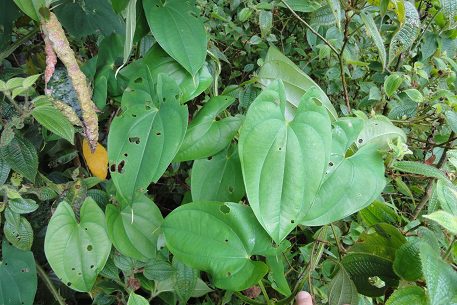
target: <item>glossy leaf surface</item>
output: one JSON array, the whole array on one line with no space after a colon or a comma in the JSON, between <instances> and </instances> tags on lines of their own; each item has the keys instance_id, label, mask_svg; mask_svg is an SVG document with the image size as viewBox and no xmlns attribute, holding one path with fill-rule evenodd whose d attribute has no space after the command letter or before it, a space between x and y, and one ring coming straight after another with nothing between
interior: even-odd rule
<instances>
[{"instance_id":1,"label":"glossy leaf surface","mask_svg":"<svg viewBox=\"0 0 457 305\"><path fill-rule=\"evenodd\" d=\"M78 222L70 205L64 201L59 204L49 223L46 235L44 247L46 256L49 263L56 274L63 283L74 290L87 292L91 290L98 274L103 268L108 258L111 248L111 243L106 232L105 215L92 198L88 197L84 202L80 211L80 221Z\"/></svg>"}]
</instances>

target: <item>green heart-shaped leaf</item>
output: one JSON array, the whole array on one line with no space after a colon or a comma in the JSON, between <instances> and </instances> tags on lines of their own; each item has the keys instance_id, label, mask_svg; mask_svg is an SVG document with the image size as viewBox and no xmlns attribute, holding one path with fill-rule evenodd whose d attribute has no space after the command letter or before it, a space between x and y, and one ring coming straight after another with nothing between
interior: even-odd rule
<instances>
[{"instance_id":1,"label":"green heart-shaped leaf","mask_svg":"<svg viewBox=\"0 0 457 305\"><path fill-rule=\"evenodd\" d=\"M159 108L146 105L137 105L131 107L113 120L108 138L108 153L111 176L118 192L128 201L132 201L136 193L144 193L151 182L156 182L163 174L177 152L183 140L187 126L188 114L187 107L180 105L175 99L161 104Z\"/></svg>"},{"instance_id":2,"label":"green heart-shaped leaf","mask_svg":"<svg viewBox=\"0 0 457 305\"><path fill-rule=\"evenodd\" d=\"M97 275L103 268L108 258L111 248L111 243L106 232L105 215L92 198L88 197L84 202L80 210L80 221L78 222L70 205L66 202L61 202L54 213L48 225L44 247L46 256L49 263L56 274L62 282L74 290L86 292L90 291L95 282Z\"/></svg>"},{"instance_id":3,"label":"green heart-shaped leaf","mask_svg":"<svg viewBox=\"0 0 457 305\"><path fill-rule=\"evenodd\" d=\"M254 215L249 207L234 203L206 202L198 202L186 204L176 209L166 217L162 226L168 248L179 260L196 269L208 272L211 276L215 285L219 288L238 291L248 288L262 278L268 272L268 267L263 262L251 260L251 255L274 255L274 250L269 237L256 220Z\"/></svg>"},{"instance_id":4,"label":"green heart-shaped leaf","mask_svg":"<svg viewBox=\"0 0 457 305\"><path fill-rule=\"evenodd\" d=\"M115 248L124 255L140 260L145 260L156 257L157 241L159 233L159 228L163 220L160 211L153 201L149 199L146 196L142 195L135 199L133 203L124 207L117 207L111 204L106 207L106 218L108 234Z\"/></svg>"}]
</instances>

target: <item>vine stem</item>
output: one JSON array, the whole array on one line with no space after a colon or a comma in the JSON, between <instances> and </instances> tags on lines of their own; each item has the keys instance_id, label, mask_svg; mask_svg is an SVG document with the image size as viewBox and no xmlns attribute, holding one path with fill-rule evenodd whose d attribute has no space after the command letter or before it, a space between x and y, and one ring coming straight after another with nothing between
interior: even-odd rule
<instances>
[{"instance_id":1,"label":"vine stem","mask_svg":"<svg viewBox=\"0 0 457 305\"><path fill-rule=\"evenodd\" d=\"M47 274L41 266L36 261L36 268L39 276L53 296L59 305L67 305L65 301L59 293L51 281Z\"/></svg>"},{"instance_id":2,"label":"vine stem","mask_svg":"<svg viewBox=\"0 0 457 305\"><path fill-rule=\"evenodd\" d=\"M264 305L264 303L258 302L243 295L242 293L235 291L234 294L241 300L246 303L253 305Z\"/></svg>"},{"instance_id":3,"label":"vine stem","mask_svg":"<svg viewBox=\"0 0 457 305\"><path fill-rule=\"evenodd\" d=\"M261 289L263 295L266 301L266 303L267 305L271 305L273 304L270 299L264 286L262 282L262 281L261 279L258 283Z\"/></svg>"},{"instance_id":4,"label":"vine stem","mask_svg":"<svg viewBox=\"0 0 457 305\"><path fill-rule=\"evenodd\" d=\"M339 63L340 69L340 74L342 83L345 102L349 112L351 112L351 108L346 80L344 73L344 60L342 55L349 36L348 30L350 19L346 10L345 19L345 40L343 48L339 51L324 37L317 31L313 28L293 10L291 6L284 0L280 0L291 12L299 21L315 35L325 43L337 57Z\"/></svg>"},{"instance_id":5,"label":"vine stem","mask_svg":"<svg viewBox=\"0 0 457 305\"><path fill-rule=\"evenodd\" d=\"M421 200L421 201L414 211L414 213L413 220L417 219L419 215L426 205L432 194L435 179L431 179L427 185L426 188L425 193ZM436 167L440 170L446 159L447 155L447 151L451 147L448 146L444 147L443 152L438 162ZM450 136L449 134L449 139L451 139L455 136L454 132L451 132Z\"/></svg>"}]
</instances>

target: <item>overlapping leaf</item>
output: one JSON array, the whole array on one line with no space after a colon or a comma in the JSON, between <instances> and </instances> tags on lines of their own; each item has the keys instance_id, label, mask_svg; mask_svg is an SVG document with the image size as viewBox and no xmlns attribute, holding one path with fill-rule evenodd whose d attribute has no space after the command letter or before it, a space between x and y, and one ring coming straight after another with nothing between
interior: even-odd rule
<instances>
[{"instance_id":1,"label":"overlapping leaf","mask_svg":"<svg viewBox=\"0 0 457 305\"><path fill-rule=\"evenodd\" d=\"M358 119L345 119L337 121L332 135L330 119L326 109L319 101L321 91L315 88L308 90L301 100L292 119L287 116L284 86L280 80L263 91L251 105L240 133L239 150L247 194L251 206L258 220L274 240L279 243L298 223L306 225L322 225L343 218L369 205L380 193L385 185L384 168L381 156L377 151L378 145L369 141L350 157L346 157L346 152L363 131L363 121Z\"/></svg>"},{"instance_id":2,"label":"overlapping leaf","mask_svg":"<svg viewBox=\"0 0 457 305\"><path fill-rule=\"evenodd\" d=\"M196 269L208 272L212 278L214 285L220 288L237 291L249 288L267 273L268 268L263 262L251 260L251 255L262 255L266 256L274 254L274 250L271 246L271 240L256 220L254 215L249 207L234 203L206 202L197 202L184 205L176 209L166 217L162 227L167 242L167 246L177 259Z\"/></svg>"}]
</instances>

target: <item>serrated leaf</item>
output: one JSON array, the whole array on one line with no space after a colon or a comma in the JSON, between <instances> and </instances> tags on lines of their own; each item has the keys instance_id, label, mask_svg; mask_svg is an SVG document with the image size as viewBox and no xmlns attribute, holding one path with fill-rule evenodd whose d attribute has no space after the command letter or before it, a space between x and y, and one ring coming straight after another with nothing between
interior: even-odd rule
<instances>
[{"instance_id":1,"label":"serrated leaf","mask_svg":"<svg viewBox=\"0 0 457 305\"><path fill-rule=\"evenodd\" d=\"M198 270L207 272L211 275L214 285L219 288L237 291L249 288L264 276L269 269L263 262L251 260L252 255L271 255L273 250L271 246L271 240L268 235L257 222L254 215L249 207L240 204L232 203L206 202L196 202L183 205L173 211L166 217L162 227L168 248L177 259Z\"/></svg>"},{"instance_id":2,"label":"serrated leaf","mask_svg":"<svg viewBox=\"0 0 457 305\"><path fill-rule=\"evenodd\" d=\"M420 18L418 13L415 7L411 2L407 1L396 1L396 3L404 2L405 18L405 22L403 23L398 31L392 38L389 50L389 60L388 67L394 60L394 59L402 53L409 50L418 36L420 32ZM401 8L398 5L397 8ZM401 13L398 14L400 17ZM398 19L401 21L401 18Z\"/></svg>"},{"instance_id":3,"label":"serrated leaf","mask_svg":"<svg viewBox=\"0 0 457 305\"><path fill-rule=\"evenodd\" d=\"M273 24L273 15L271 11L261 10L259 14L259 26L263 37L269 34L270 34Z\"/></svg>"},{"instance_id":4,"label":"serrated leaf","mask_svg":"<svg viewBox=\"0 0 457 305\"><path fill-rule=\"evenodd\" d=\"M322 103L329 113L332 120L336 119L338 117L335 109L331 102L323 90L305 73L288 58L284 55L275 47L270 47L267 54L263 65L258 74L260 84L265 88L269 86L279 79L284 83L286 97L289 104L287 107L292 108L298 107L300 100L305 93L313 88L314 91L317 92L317 99ZM287 111L292 111L291 109Z\"/></svg>"},{"instance_id":5,"label":"serrated leaf","mask_svg":"<svg viewBox=\"0 0 457 305\"><path fill-rule=\"evenodd\" d=\"M384 203L379 201L375 201L364 209L359 212L359 214L362 219L366 224L366 225L371 226L381 222L387 223L394 224L399 221L399 218L395 211Z\"/></svg>"},{"instance_id":6,"label":"serrated leaf","mask_svg":"<svg viewBox=\"0 0 457 305\"><path fill-rule=\"evenodd\" d=\"M336 19L331 7L328 4L315 11L311 14L310 23L313 26L331 26L336 24L337 23L337 19Z\"/></svg>"},{"instance_id":7,"label":"serrated leaf","mask_svg":"<svg viewBox=\"0 0 457 305\"><path fill-rule=\"evenodd\" d=\"M423 97L422 93L421 93L416 89L408 89L404 91L408 97L412 100L417 103L422 103L423 101Z\"/></svg>"},{"instance_id":8,"label":"serrated leaf","mask_svg":"<svg viewBox=\"0 0 457 305\"><path fill-rule=\"evenodd\" d=\"M396 274L402 278L409 281L414 281L418 279L422 276L421 264L419 256L420 243L416 240L410 240L397 249L395 253L395 257L393 265L393 268Z\"/></svg>"},{"instance_id":9,"label":"serrated leaf","mask_svg":"<svg viewBox=\"0 0 457 305\"><path fill-rule=\"evenodd\" d=\"M2 186L7 180L9 176L11 169L9 165L1 158L0 159L0 186Z\"/></svg>"},{"instance_id":10,"label":"serrated leaf","mask_svg":"<svg viewBox=\"0 0 457 305\"><path fill-rule=\"evenodd\" d=\"M392 263L390 260L379 257L375 255L364 253L348 253L342 260L342 264L346 269L357 288L357 291L361 294L372 297L384 295L385 290L389 287L397 287L399 282L398 278L392 270ZM385 287L377 287L370 282L370 278L374 278L377 277L385 283Z\"/></svg>"},{"instance_id":11,"label":"serrated leaf","mask_svg":"<svg viewBox=\"0 0 457 305\"><path fill-rule=\"evenodd\" d=\"M134 293L135 292L131 292L128 299L127 305L149 305L149 301L147 300L143 297Z\"/></svg>"},{"instance_id":12,"label":"serrated leaf","mask_svg":"<svg viewBox=\"0 0 457 305\"><path fill-rule=\"evenodd\" d=\"M295 11L308 13L313 12L317 10L322 7L323 4L318 0L309 0L305 1L301 0L287 0L286 3ZM284 3L279 3L278 6L285 7Z\"/></svg>"},{"instance_id":13,"label":"serrated leaf","mask_svg":"<svg viewBox=\"0 0 457 305\"><path fill-rule=\"evenodd\" d=\"M331 281L329 285L329 305L337 305L354 304L358 304L359 297L354 283L351 279L349 275L343 266L340 266L338 271Z\"/></svg>"},{"instance_id":14,"label":"serrated leaf","mask_svg":"<svg viewBox=\"0 0 457 305\"><path fill-rule=\"evenodd\" d=\"M176 270L169 262L164 260L160 258L155 258L150 260L149 260L145 267L144 268L144 275L147 279L157 281L162 281L167 280L173 277L176 271Z\"/></svg>"},{"instance_id":15,"label":"serrated leaf","mask_svg":"<svg viewBox=\"0 0 457 305\"><path fill-rule=\"evenodd\" d=\"M15 198L8 200L8 206L14 213L21 214L25 214L30 213L35 211L39 206L35 201L31 199L18 198Z\"/></svg>"},{"instance_id":16,"label":"serrated leaf","mask_svg":"<svg viewBox=\"0 0 457 305\"><path fill-rule=\"evenodd\" d=\"M68 141L72 144L74 144L74 136L75 130L73 126L63 114L58 110L49 104L47 105L43 105L37 106L33 109L32 114L35 119L43 126L52 132Z\"/></svg>"},{"instance_id":17,"label":"serrated leaf","mask_svg":"<svg viewBox=\"0 0 457 305\"><path fill-rule=\"evenodd\" d=\"M398 161L393 164L393 168L402 172L404 172L421 175L426 177L430 177L434 178L447 180L446 175L440 170L435 167L428 165L424 163L412 161Z\"/></svg>"},{"instance_id":18,"label":"serrated leaf","mask_svg":"<svg viewBox=\"0 0 457 305\"><path fill-rule=\"evenodd\" d=\"M407 287L400 288L393 293L389 298L386 303L386 305L402 305L406 304L423 305L427 305L427 298L424 290L417 286L409 286Z\"/></svg>"},{"instance_id":19,"label":"serrated leaf","mask_svg":"<svg viewBox=\"0 0 457 305\"><path fill-rule=\"evenodd\" d=\"M450 232L455 235L457 235L457 216L453 215L450 213L440 210L439 210L427 215L422 216L433 221L434 221Z\"/></svg>"},{"instance_id":20,"label":"serrated leaf","mask_svg":"<svg viewBox=\"0 0 457 305\"><path fill-rule=\"evenodd\" d=\"M327 4L328 4L330 8L332 13L334 16L337 27L341 29L341 7L340 0L327 0Z\"/></svg>"},{"instance_id":21,"label":"serrated leaf","mask_svg":"<svg viewBox=\"0 0 457 305\"><path fill-rule=\"evenodd\" d=\"M441 8L442 11L444 16L448 19L449 27L453 29L456 25L457 20L457 2L456 2L452 0L440 0Z\"/></svg>"},{"instance_id":22,"label":"serrated leaf","mask_svg":"<svg viewBox=\"0 0 457 305\"><path fill-rule=\"evenodd\" d=\"M156 257L157 247L157 243L159 232L159 228L163 219L159 209L152 201L142 194L136 198L133 202L126 206L122 207L117 207L111 204L106 207L106 213L107 233L115 248L124 255L140 260L144 260Z\"/></svg>"},{"instance_id":23,"label":"serrated leaf","mask_svg":"<svg viewBox=\"0 0 457 305\"><path fill-rule=\"evenodd\" d=\"M240 201L245 194L244 184L238 152L236 145L228 149L223 151L211 158L198 160L194 161L191 174L191 189L193 201L221 201L236 202Z\"/></svg>"},{"instance_id":24,"label":"serrated leaf","mask_svg":"<svg viewBox=\"0 0 457 305\"><path fill-rule=\"evenodd\" d=\"M384 84L384 90L386 94L389 98L395 93L403 82L403 78L400 74L396 73L392 73L394 74L391 74L385 79Z\"/></svg>"},{"instance_id":25,"label":"serrated leaf","mask_svg":"<svg viewBox=\"0 0 457 305\"><path fill-rule=\"evenodd\" d=\"M457 132L457 113L453 111L446 111L445 113L446 121L449 126L452 130L452 131Z\"/></svg>"},{"instance_id":26,"label":"serrated leaf","mask_svg":"<svg viewBox=\"0 0 457 305\"><path fill-rule=\"evenodd\" d=\"M422 266L422 270L426 281L428 294L431 305L440 305L457 304L457 272L447 263L440 258L436 250L431 248L428 244L423 243L420 248L420 255Z\"/></svg>"},{"instance_id":27,"label":"serrated leaf","mask_svg":"<svg viewBox=\"0 0 457 305\"><path fill-rule=\"evenodd\" d=\"M174 274L174 283L175 291L181 304L187 304L187 302L192 295L195 288L197 282L198 272L194 269L181 262L176 259L173 259L173 266L176 271Z\"/></svg>"},{"instance_id":28,"label":"serrated leaf","mask_svg":"<svg viewBox=\"0 0 457 305\"><path fill-rule=\"evenodd\" d=\"M379 57L381 61L384 70L386 68L386 64L387 58L386 51L383 40L375 23L370 13L368 12L362 11L360 15L361 18L365 26L366 30L368 34L373 40L377 48L379 53Z\"/></svg>"},{"instance_id":29,"label":"serrated leaf","mask_svg":"<svg viewBox=\"0 0 457 305\"><path fill-rule=\"evenodd\" d=\"M180 0L173 0L163 3L160 1L155 0L153 1L144 1L143 4L147 21L155 38L162 48L192 75L194 76L203 66L206 56L207 38L205 29L202 21L194 15L192 6L187 3Z\"/></svg>"},{"instance_id":30,"label":"serrated leaf","mask_svg":"<svg viewBox=\"0 0 457 305\"><path fill-rule=\"evenodd\" d=\"M37 288L37 278L35 260L31 251L23 251L10 245L4 239L2 242L2 254L3 256L0 265L0 303L4 305L32 305L34 302L35 295Z\"/></svg>"},{"instance_id":31,"label":"serrated leaf","mask_svg":"<svg viewBox=\"0 0 457 305\"><path fill-rule=\"evenodd\" d=\"M79 223L77 220L71 206L65 200L59 204L50 221L47 229L44 246L46 257L51 267L62 282L69 287L77 291L87 292L91 290L95 282L97 276L102 270L108 258L111 248L111 243L106 232L105 215L92 198L88 197L83 203L80 210Z\"/></svg>"},{"instance_id":32,"label":"serrated leaf","mask_svg":"<svg viewBox=\"0 0 457 305\"><path fill-rule=\"evenodd\" d=\"M24 88L28 88L32 87L41 75L42 74L37 74L25 78L22 83L22 87Z\"/></svg>"},{"instance_id":33,"label":"serrated leaf","mask_svg":"<svg viewBox=\"0 0 457 305\"><path fill-rule=\"evenodd\" d=\"M17 134L11 141L8 145L0 147L0 154L1 158L5 161L10 168L22 175L34 183L35 177L37 173L38 167L38 158L36 150L33 144L27 139Z\"/></svg>"},{"instance_id":34,"label":"serrated leaf","mask_svg":"<svg viewBox=\"0 0 457 305\"><path fill-rule=\"evenodd\" d=\"M124 198L131 201L137 193L145 193L150 182L156 182L162 175L175 156L184 138L187 126L188 111L186 106L182 106L175 99L161 104L160 108L144 105L132 106L113 120L108 137L108 152L110 173L117 190Z\"/></svg>"},{"instance_id":35,"label":"serrated leaf","mask_svg":"<svg viewBox=\"0 0 457 305\"><path fill-rule=\"evenodd\" d=\"M217 116L235 101L234 97L224 96L217 96L210 99L194 117L188 127L182 144L177 154L174 159L175 162L200 159L215 155L228 146L240 127L242 122L242 117L238 115L233 117L229 116L220 120L216 120Z\"/></svg>"},{"instance_id":36,"label":"serrated leaf","mask_svg":"<svg viewBox=\"0 0 457 305\"><path fill-rule=\"evenodd\" d=\"M436 187L437 197L440 203L441 208L445 211L454 215L457 216L457 188L447 180L438 180Z\"/></svg>"},{"instance_id":37,"label":"serrated leaf","mask_svg":"<svg viewBox=\"0 0 457 305\"><path fill-rule=\"evenodd\" d=\"M6 239L14 246L19 249L26 251L30 250L32 246L33 242L33 230L30 224L27 219L23 217L16 213L12 212L10 208L6 208L4 213L5 219L4 228L3 228Z\"/></svg>"}]
</instances>

